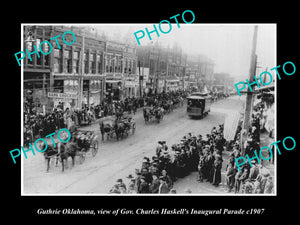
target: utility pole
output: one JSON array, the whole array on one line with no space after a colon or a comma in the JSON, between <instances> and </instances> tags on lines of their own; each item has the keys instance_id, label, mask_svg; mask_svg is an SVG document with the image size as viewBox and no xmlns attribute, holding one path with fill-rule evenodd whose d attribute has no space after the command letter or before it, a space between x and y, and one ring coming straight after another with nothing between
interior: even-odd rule
<instances>
[{"instance_id":1,"label":"utility pole","mask_svg":"<svg viewBox=\"0 0 300 225\"><path fill-rule=\"evenodd\" d=\"M246 100L245 111L244 115L243 128L245 132L242 132L241 137L241 144L242 154L244 157L245 153L244 144L248 136L248 134L250 123L253 97L253 93L254 92L250 91L249 84L248 86ZM253 83L255 74L256 72L256 67L257 57L256 53L257 37L258 28L257 24L254 28L252 44L252 48L249 75L249 83Z\"/></svg>"},{"instance_id":2,"label":"utility pole","mask_svg":"<svg viewBox=\"0 0 300 225\"><path fill-rule=\"evenodd\" d=\"M81 59L81 70L79 80L79 102L78 104L80 110L82 107L83 91L83 85L84 69L84 59L85 43L85 35L83 30L82 38L82 42Z\"/></svg>"},{"instance_id":3,"label":"utility pole","mask_svg":"<svg viewBox=\"0 0 300 225\"><path fill-rule=\"evenodd\" d=\"M142 96L142 87L141 83L142 79L140 78L142 78L140 68L140 60L138 61L139 73L139 94L141 98Z\"/></svg>"}]
</instances>

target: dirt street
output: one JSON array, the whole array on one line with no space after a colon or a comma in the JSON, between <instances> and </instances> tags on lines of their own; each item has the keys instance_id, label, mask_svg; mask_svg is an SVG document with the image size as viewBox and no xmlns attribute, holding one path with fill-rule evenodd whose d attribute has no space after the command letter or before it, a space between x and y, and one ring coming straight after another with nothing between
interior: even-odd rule
<instances>
[{"instance_id":1,"label":"dirt street","mask_svg":"<svg viewBox=\"0 0 300 225\"><path fill-rule=\"evenodd\" d=\"M129 137L119 141L111 140L102 142L98 123L81 129L96 131L99 135L99 149L98 154L94 157L90 154L87 155L83 164L79 164L79 160L77 156L75 165L72 169L71 162L71 157L68 161L69 168L62 172L60 162L56 168L53 160L51 163L49 173L46 172L46 163L42 154L37 152L35 156L28 153L28 159L23 159L23 194L60 194L64 195L71 194L107 194L112 186L118 178L122 178L127 184L126 176L134 173L135 168L140 168L144 156L152 157L155 153L157 141L165 140L170 149L172 144L178 143L183 136L190 132L197 135L200 134L204 135L210 132L213 126L223 123L225 118L226 114L240 109L245 100L236 96L221 100L213 104L209 115L203 119L190 119L186 114L186 105L173 111L172 113L166 115L161 123L153 122L145 125L141 110L134 116L136 123L136 131L134 135L130 134ZM217 188L207 183L198 184L195 180L198 173L193 173L189 176L178 180L174 186L178 193L183 193L186 188L192 188L192 193L225 193L221 186ZM222 167L225 168L224 162Z\"/></svg>"}]
</instances>

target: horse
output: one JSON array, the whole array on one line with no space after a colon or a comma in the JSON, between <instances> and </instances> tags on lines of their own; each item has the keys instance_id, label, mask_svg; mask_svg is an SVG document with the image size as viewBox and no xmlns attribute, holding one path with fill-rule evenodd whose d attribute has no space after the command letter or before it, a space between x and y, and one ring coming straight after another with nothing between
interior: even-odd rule
<instances>
[{"instance_id":1,"label":"horse","mask_svg":"<svg viewBox=\"0 0 300 225\"><path fill-rule=\"evenodd\" d=\"M127 136L128 134L128 128L126 124L124 122L120 121L116 121L115 124L115 131L117 140L119 140L119 138L123 138L125 133Z\"/></svg>"},{"instance_id":2,"label":"horse","mask_svg":"<svg viewBox=\"0 0 300 225\"><path fill-rule=\"evenodd\" d=\"M102 136L102 142L104 139L105 132L107 135L107 140L109 140L109 138L112 138L114 129L112 125L108 123L105 123L105 124L102 122L99 123L100 127L100 131Z\"/></svg>"},{"instance_id":3,"label":"horse","mask_svg":"<svg viewBox=\"0 0 300 225\"><path fill-rule=\"evenodd\" d=\"M56 146L56 148L52 145L48 145L48 146L45 152L44 153L45 160L47 161L47 170L45 171L49 172L50 166L50 161L52 157L55 157L56 159L56 167L58 164L58 158L59 160L58 154L58 150ZM43 148L46 146L41 146L41 148ZM44 143L40 144L43 145L44 145Z\"/></svg>"},{"instance_id":4,"label":"horse","mask_svg":"<svg viewBox=\"0 0 300 225\"><path fill-rule=\"evenodd\" d=\"M149 121L150 117L150 113L149 109L144 107L143 110L143 114L145 122L145 123Z\"/></svg>"},{"instance_id":5,"label":"horse","mask_svg":"<svg viewBox=\"0 0 300 225\"><path fill-rule=\"evenodd\" d=\"M79 147L75 144L77 143L69 142L65 144L63 143L59 143L58 146L58 150L62 165L62 172L64 172L64 160L68 161L67 160L69 156L70 157L72 158L72 165L74 168L75 160L76 152L77 152ZM67 167L67 164L66 165Z\"/></svg>"},{"instance_id":6,"label":"horse","mask_svg":"<svg viewBox=\"0 0 300 225\"><path fill-rule=\"evenodd\" d=\"M157 108L154 110L154 114L158 124L159 122L160 124L160 121L163 117L163 110L161 108Z\"/></svg>"}]
</instances>

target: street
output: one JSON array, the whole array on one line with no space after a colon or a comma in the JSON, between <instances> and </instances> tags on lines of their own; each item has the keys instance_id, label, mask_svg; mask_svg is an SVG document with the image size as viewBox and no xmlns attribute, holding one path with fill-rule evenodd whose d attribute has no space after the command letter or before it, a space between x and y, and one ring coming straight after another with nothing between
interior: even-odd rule
<instances>
[{"instance_id":1,"label":"street","mask_svg":"<svg viewBox=\"0 0 300 225\"><path fill-rule=\"evenodd\" d=\"M158 141L165 140L170 149L172 144L178 143L183 136L190 132L197 135L201 134L204 136L211 131L212 127L224 123L226 114L235 111L239 111L244 103L244 99L237 96L233 96L214 103L211 108L211 112L203 119L190 119L186 114L186 105L164 116L163 120L158 124L154 121L148 124L145 124L141 110L138 111L134 117L136 124L136 130L134 135L130 133L128 137L122 140L116 141L117 139L101 141L101 137L98 123L95 123L90 126L79 128L82 130L91 130L99 134L99 150L96 156L92 157L91 153L87 154L86 158L83 164L79 164L79 160L76 156L75 166L72 168L70 157L68 161L68 168L62 173L60 162L56 168L54 160L51 161L49 173L46 172L46 162L42 153L36 152L35 157L28 151L28 159L23 159L23 194L57 194L61 195L70 194L107 194L118 178L122 178L126 185L128 181L126 177L130 174L134 175L135 168L141 168L142 160L144 156L151 158L155 153L155 149ZM207 182L201 183L197 183L197 171L184 178L179 179L175 182L174 187L178 193L184 193L189 187L193 194L206 194L225 193L223 186L216 187ZM222 170L222 183L224 183L224 175L227 159L226 153L224 152Z\"/></svg>"}]
</instances>

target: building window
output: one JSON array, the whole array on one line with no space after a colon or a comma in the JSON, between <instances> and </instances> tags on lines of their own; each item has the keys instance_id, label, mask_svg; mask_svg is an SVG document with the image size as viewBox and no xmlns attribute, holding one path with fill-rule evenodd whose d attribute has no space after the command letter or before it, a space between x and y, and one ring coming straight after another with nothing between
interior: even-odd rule
<instances>
[{"instance_id":1,"label":"building window","mask_svg":"<svg viewBox=\"0 0 300 225\"><path fill-rule=\"evenodd\" d=\"M90 58L89 65L90 73L95 74L96 72L96 66L95 59L95 55L93 52L91 55L90 53Z\"/></svg>"},{"instance_id":2,"label":"building window","mask_svg":"<svg viewBox=\"0 0 300 225\"><path fill-rule=\"evenodd\" d=\"M88 53L86 53L88 52L84 53L84 73L87 74L89 73L88 56Z\"/></svg>"},{"instance_id":3,"label":"building window","mask_svg":"<svg viewBox=\"0 0 300 225\"><path fill-rule=\"evenodd\" d=\"M36 56L37 61L37 65L40 65L41 67L42 63L42 55L43 55L40 50L39 46L41 42L41 39L36 39L36 43L35 44L40 56L41 57ZM33 56L34 55L30 56L33 57Z\"/></svg>"},{"instance_id":4,"label":"building window","mask_svg":"<svg viewBox=\"0 0 300 225\"><path fill-rule=\"evenodd\" d=\"M106 72L112 72L113 71L112 60L112 55L106 55Z\"/></svg>"},{"instance_id":5,"label":"building window","mask_svg":"<svg viewBox=\"0 0 300 225\"><path fill-rule=\"evenodd\" d=\"M78 74L79 72L79 53L78 51L74 51L73 54L73 72L74 74Z\"/></svg>"},{"instance_id":6,"label":"building window","mask_svg":"<svg viewBox=\"0 0 300 225\"><path fill-rule=\"evenodd\" d=\"M102 53L100 56L98 53L97 58L97 63L98 69L98 73L101 74L103 73L102 66L103 63L102 62L103 58Z\"/></svg>"},{"instance_id":7,"label":"building window","mask_svg":"<svg viewBox=\"0 0 300 225\"><path fill-rule=\"evenodd\" d=\"M54 72L58 73L62 73L62 51L59 49L54 49L54 63L53 61L54 67Z\"/></svg>"},{"instance_id":8,"label":"building window","mask_svg":"<svg viewBox=\"0 0 300 225\"><path fill-rule=\"evenodd\" d=\"M32 47L33 43L31 42L25 42L25 45L29 52L33 51L32 50ZM28 64L29 64L33 65L34 63L34 59L36 59L32 56L34 55L31 55L32 61L30 60L27 54L26 53L27 63ZM24 51L25 53L25 50Z\"/></svg>"},{"instance_id":9,"label":"building window","mask_svg":"<svg viewBox=\"0 0 300 225\"><path fill-rule=\"evenodd\" d=\"M71 54L71 50L65 50L64 53L64 72L67 73L72 73L72 63Z\"/></svg>"},{"instance_id":10,"label":"building window","mask_svg":"<svg viewBox=\"0 0 300 225\"><path fill-rule=\"evenodd\" d=\"M127 58L123 59L125 60L124 72L125 74L128 73L128 59Z\"/></svg>"}]
</instances>

